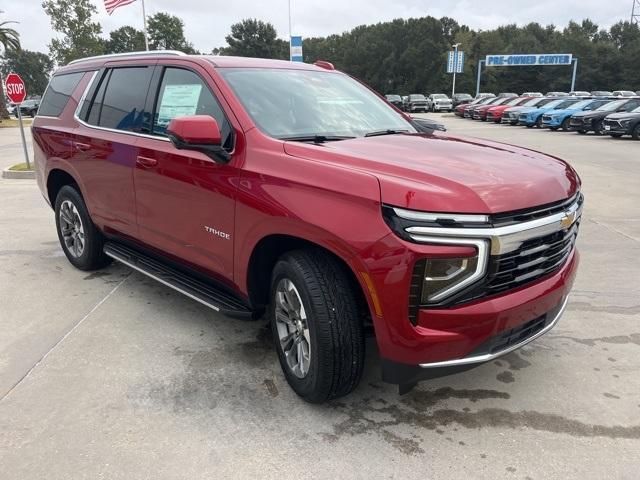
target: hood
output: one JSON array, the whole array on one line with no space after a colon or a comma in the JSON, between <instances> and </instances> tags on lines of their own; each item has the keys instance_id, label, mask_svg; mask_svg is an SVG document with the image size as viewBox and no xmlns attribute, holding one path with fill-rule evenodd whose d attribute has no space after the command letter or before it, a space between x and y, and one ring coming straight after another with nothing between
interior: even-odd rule
<instances>
[{"instance_id":1,"label":"hood","mask_svg":"<svg viewBox=\"0 0 640 480\"><path fill-rule=\"evenodd\" d=\"M614 113L606 116L607 119L617 120L630 119L639 119L640 117L640 112L622 112L618 113Z\"/></svg>"},{"instance_id":2,"label":"hood","mask_svg":"<svg viewBox=\"0 0 640 480\"><path fill-rule=\"evenodd\" d=\"M426 135L392 135L330 142L319 145L296 142L285 142L285 151L290 155L354 168L376 176L380 182L382 203L423 211L470 213L495 213L517 210L554 202L568 198L577 191L579 180L574 170L563 161L534 151L499 143L442 134Z\"/></svg>"},{"instance_id":3,"label":"hood","mask_svg":"<svg viewBox=\"0 0 640 480\"><path fill-rule=\"evenodd\" d=\"M603 118L606 116L610 115L616 112L609 112L603 111L592 110L588 111L579 111L573 114L572 116L577 117L599 118Z\"/></svg>"},{"instance_id":4,"label":"hood","mask_svg":"<svg viewBox=\"0 0 640 480\"><path fill-rule=\"evenodd\" d=\"M581 111L582 110L576 109L555 109L544 112L546 115L563 114L563 115L570 114Z\"/></svg>"}]
</instances>

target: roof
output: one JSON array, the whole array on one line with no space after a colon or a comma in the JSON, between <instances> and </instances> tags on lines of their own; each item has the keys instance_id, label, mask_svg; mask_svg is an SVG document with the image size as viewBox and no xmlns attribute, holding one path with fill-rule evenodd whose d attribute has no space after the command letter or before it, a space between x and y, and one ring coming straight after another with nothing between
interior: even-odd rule
<instances>
[{"instance_id":1,"label":"roof","mask_svg":"<svg viewBox=\"0 0 640 480\"><path fill-rule=\"evenodd\" d=\"M216 68L278 68L285 69L310 70L327 71L324 69L314 65L301 62L293 62L285 60L268 59L247 57L225 56L216 56L210 55L204 57L212 63Z\"/></svg>"}]
</instances>

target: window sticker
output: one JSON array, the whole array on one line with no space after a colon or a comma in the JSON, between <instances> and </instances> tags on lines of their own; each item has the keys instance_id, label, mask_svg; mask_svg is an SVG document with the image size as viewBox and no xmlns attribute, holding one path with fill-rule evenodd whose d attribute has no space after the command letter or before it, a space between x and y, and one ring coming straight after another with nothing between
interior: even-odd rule
<instances>
[{"instance_id":1,"label":"window sticker","mask_svg":"<svg viewBox=\"0 0 640 480\"><path fill-rule=\"evenodd\" d=\"M183 85L166 85L163 94L159 109L158 115L157 126L166 127L173 118L177 117L193 115L196 113L199 100L202 89L202 84L187 84Z\"/></svg>"}]
</instances>

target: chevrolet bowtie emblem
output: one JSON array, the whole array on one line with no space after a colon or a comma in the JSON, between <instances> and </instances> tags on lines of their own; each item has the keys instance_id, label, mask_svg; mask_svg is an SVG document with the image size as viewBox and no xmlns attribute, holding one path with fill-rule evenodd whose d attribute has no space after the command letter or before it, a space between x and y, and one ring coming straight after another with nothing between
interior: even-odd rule
<instances>
[{"instance_id":1,"label":"chevrolet bowtie emblem","mask_svg":"<svg viewBox=\"0 0 640 480\"><path fill-rule=\"evenodd\" d=\"M574 212L568 213L562 218L560 222L563 229L567 229L572 226L576 219L577 215L575 211Z\"/></svg>"}]
</instances>

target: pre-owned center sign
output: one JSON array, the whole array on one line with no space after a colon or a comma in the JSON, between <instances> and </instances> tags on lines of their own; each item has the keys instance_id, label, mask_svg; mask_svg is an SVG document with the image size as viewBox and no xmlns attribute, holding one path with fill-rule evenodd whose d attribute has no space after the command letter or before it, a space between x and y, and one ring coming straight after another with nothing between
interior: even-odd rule
<instances>
[{"instance_id":1,"label":"pre-owned center sign","mask_svg":"<svg viewBox=\"0 0 640 480\"><path fill-rule=\"evenodd\" d=\"M572 62L572 54L535 54L525 55L520 54L516 55L486 55L486 66L530 66L541 65L545 66L556 65L570 65Z\"/></svg>"}]
</instances>

